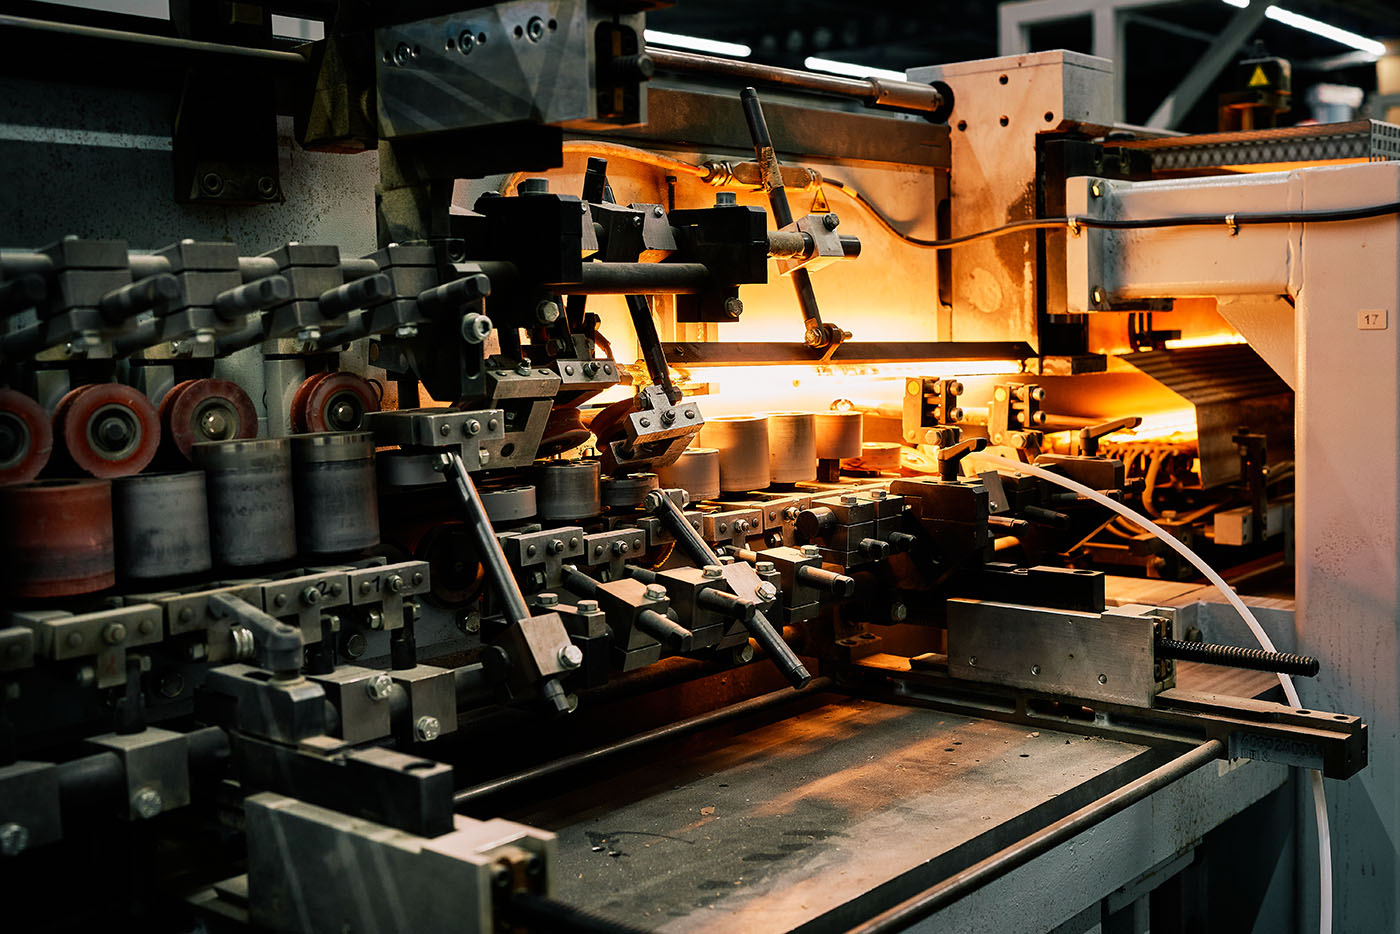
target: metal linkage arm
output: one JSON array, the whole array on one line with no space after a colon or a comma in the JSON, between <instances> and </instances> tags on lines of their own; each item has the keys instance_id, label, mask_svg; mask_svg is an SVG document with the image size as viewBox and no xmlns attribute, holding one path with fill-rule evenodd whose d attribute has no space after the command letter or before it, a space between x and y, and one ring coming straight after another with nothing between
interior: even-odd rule
<instances>
[{"instance_id":1,"label":"metal linkage arm","mask_svg":"<svg viewBox=\"0 0 1400 934\"><path fill-rule=\"evenodd\" d=\"M518 623L532 616L524 597L511 571L504 552L494 534L484 507L459 453L443 451L439 456L442 472L454 483L466 513L467 526L475 541L488 576L501 596L504 614L510 623Z\"/></svg>"}]
</instances>

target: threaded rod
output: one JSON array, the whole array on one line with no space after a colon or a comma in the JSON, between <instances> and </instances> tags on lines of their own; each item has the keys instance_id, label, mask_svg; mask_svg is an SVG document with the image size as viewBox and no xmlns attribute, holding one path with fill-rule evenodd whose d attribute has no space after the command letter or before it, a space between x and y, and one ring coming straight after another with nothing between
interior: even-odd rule
<instances>
[{"instance_id":1,"label":"threaded rod","mask_svg":"<svg viewBox=\"0 0 1400 934\"><path fill-rule=\"evenodd\" d=\"M1159 657L1253 670L1311 677L1317 675L1321 666L1317 659L1299 654L1270 652L1255 648L1164 639L1157 642L1157 653Z\"/></svg>"}]
</instances>

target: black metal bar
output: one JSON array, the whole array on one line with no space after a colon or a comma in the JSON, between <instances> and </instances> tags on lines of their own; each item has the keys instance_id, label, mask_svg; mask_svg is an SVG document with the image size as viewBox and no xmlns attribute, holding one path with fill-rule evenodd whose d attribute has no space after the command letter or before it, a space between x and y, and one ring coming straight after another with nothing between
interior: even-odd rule
<instances>
[{"instance_id":1,"label":"black metal bar","mask_svg":"<svg viewBox=\"0 0 1400 934\"><path fill-rule=\"evenodd\" d=\"M0 14L0 30L15 30L61 36L65 38L84 39L125 43L196 55L214 55L245 59L264 64L305 66L308 60L300 53L201 41L129 31Z\"/></svg>"},{"instance_id":2,"label":"black metal bar","mask_svg":"<svg viewBox=\"0 0 1400 934\"><path fill-rule=\"evenodd\" d=\"M696 294L704 289L710 277L709 269L701 263L640 263L612 262L612 263L583 263L581 283L552 283L551 287L564 294L611 294L634 295L663 294Z\"/></svg>"},{"instance_id":3,"label":"black metal bar","mask_svg":"<svg viewBox=\"0 0 1400 934\"><path fill-rule=\"evenodd\" d=\"M1224 745L1217 740L1209 740L1136 780L1009 846L851 929L846 934L885 934L903 930L973 891L1001 877L1106 820L1224 754Z\"/></svg>"},{"instance_id":4,"label":"black metal bar","mask_svg":"<svg viewBox=\"0 0 1400 934\"><path fill-rule=\"evenodd\" d=\"M834 351L828 363L930 362L968 360L997 360L1018 361L1034 357L1035 353L1029 345L1022 342L856 342L847 341ZM668 359L689 365L738 365L796 363L818 363L823 361L823 351L798 343L762 342L727 342L679 342L662 344Z\"/></svg>"},{"instance_id":5,"label":"black metal bar","mask_svg":"<svg viewBox=\"0 0 1400 934\"><path fill-rule=\"evenodd\" d=\"M814 678L802 691L780 690L635 735L609 745L554 759L529 769L473 786L454 793L454 805L458 808L513 788L526 785L588 765L595 764L619 754L645 748L667 740L681 737L786 703L831 689L835 684L829 677Z\"/></svg>"},{"instance_id":6,"label":"black metal bar","mask_svg":"<svg viewBox=\"0 0 1400 934\"><path fill-rule=\"evenodd\" d=\"M1156 642L1156 652L1159 657L1253 670L1312 677L1319 673L1320 663L1316 658L1290 653L1267 652L1261 649L1218 644L1163 639Z\"/></svg>"},{"instance_id":7,"label":"black metal bar","mask_svg":"<svg viewBox=\"0 0 1400 934\"><path fill-rule=\"evenodd\" d=\"M502 599L504 613L510 623L517 623L530 617L530 612L501 547L494 534L484 507L459 453L445 452L441 455L444 471L454 482L466 512L467 526L476 542L479 556Z\"/></svg>"},{"instance_id":8,"label":"black metal bar","mask_svg":"<svg viewBox=\"0 0 1400 934\"><path fill-rule=\"evenodd\" d=\"M947 109L948 102L943 90L934 86L902 81L848 78L666 49L649 45L646 51L658 71L682 74L694 74L733 78L743 81L856 99L872 106L917 113L936 115Z\"/></svg>"}]
</instances>

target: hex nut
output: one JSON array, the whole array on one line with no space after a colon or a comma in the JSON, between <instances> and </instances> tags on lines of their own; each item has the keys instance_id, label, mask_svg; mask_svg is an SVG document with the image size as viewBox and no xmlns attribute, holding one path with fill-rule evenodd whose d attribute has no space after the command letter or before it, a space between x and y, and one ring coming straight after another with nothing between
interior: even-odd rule
<instances>
[{"instance_id":1,"label":"hex nut","mask_svg":"<svg viewBox=\"0 0 1400 934\"><path fill-rule=\"evenodd\" d=\"M393 684L392 678L388 674L381 673L373 676L365 682L365 691L370 698L375 701L382 701L388 699L392 690Z\"/></svg>"},{"instance_id":2,"label":"hex nut","mask_svg":"<svg viewBox=\"0 0 1400 934\"><path fill-rule=\"evenodd\" d=\"M161 813L164 808L163 796L153 787L144 787L136 792L131 799L131 805L136 814L144 819L150 819Z\"/></svg>"},{"instance_id":3,"label":"hex nut","mask_svg":"<svg viewBox=\"0 0 1400 934\"><path fill-rule=\"evenodd\" d=\"M580 667L583 661L583 651L577 646L571 643L560 648L558 655L558 660L561 666L567 669L575 669Z\"/></svg>"},{"instance_id":4,"label":"hex nut","mask_svg":"<svg viewBox=\"0 0 1400 934\"><path fill-rule=\"evenodd\" d=\"M438 718L431 716L421 716L416 721L414 727L415 736L419 742L429 742L439 737L441 733L441 725Z\"/></svg>"}]
</instances>

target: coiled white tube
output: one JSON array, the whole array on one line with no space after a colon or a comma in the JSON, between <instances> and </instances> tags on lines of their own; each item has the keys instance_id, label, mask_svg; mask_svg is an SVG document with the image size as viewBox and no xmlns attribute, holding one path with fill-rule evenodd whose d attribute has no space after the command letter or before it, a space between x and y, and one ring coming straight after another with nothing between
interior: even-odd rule
<instances>
[{"instance_id":1,"label":"coiled white tube","mask_svg":"<svg viewBox=\"0 0 1400 934\"><path fill-rule=\"evenodd\" d=\"M997 467L1029 474L1082 495L1125 517L1155 535L1194 566L1213 584L1238 612L1263 649L1269 652L1277 651L1272 641L1248 607L1228 584L1192 550L1141 513L1109 498L1087 486L1043 468L983 452L977 452L967 456ZM1321 771L1309 770L1317 824L1320 879L1320 934L1332 934L1332 875L1330 833L1325 794ZM1286 700L1295 708L1303 708L1291 676L1278 674Z\"/></svg>"}]
</instances>

